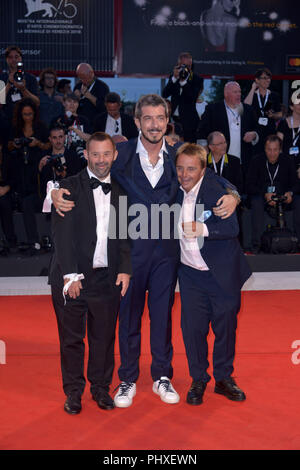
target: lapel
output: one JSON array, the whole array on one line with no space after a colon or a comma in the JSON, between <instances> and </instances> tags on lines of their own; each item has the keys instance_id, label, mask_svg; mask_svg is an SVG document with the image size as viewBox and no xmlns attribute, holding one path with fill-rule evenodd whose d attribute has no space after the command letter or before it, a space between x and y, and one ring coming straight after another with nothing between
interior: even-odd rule
<instances>
[{"instance_id":1,"label":"lapel","mask_svg":"<svg viewBox=\"0 0 300 470\"><path fill-rule=\"evenodd\" d=\"M82 188L85 195L85 199L87 202L87 209L89 213L91 224L91 226L96 227L96 212L93 194L93 191L90 186L89 177L87 170L88 169L84 169L81 173L81 178Z\"/></svg>"},{"instance_id":2,"label":"lapel","mask_svg":"<svg viewBox=\"0 0 300 470\"><path fill-rule=\"evenodd\" d=\"M226 138L228 142L228 149L230 145L230 131L227 113L226 107L224 101L222 104L221 112L222 111L219 116L221 125L221 127L225 126L224 129L224 133Z\"/></svg>"}]
</instances>

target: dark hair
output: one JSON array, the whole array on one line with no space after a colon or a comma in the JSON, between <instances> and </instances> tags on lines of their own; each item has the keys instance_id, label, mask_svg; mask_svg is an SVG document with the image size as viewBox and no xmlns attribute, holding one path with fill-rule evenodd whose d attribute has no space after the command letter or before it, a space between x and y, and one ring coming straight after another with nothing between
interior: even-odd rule
<instances>
[{"instance_id":1,"label":"dark hair","mask_svg":"<svg viewBox=\"0 0 300 470\"><path fill-rule=\"evenodd\" d=\"M271 135L267 136L264 142L264 146L266 146L267 142L278 142L281 150L282 145L282 141L279 137L278 135L274 134Z\"/></svg>"},{"instance_id":2,"label":"dark hair","mask_svg":"<svg viewBox=\"0 0 300 470\"><path fill-rule=\"evenodd\" d=\"M80 101L80 100L76 94L74 93L69 93L65 95L64 94L63 101L70 100L75 101L79 103Z\"/></svg>"},{"instance_id":3,"label":"dark hair","mask_svg":"<svg viewBox=\"0 0 300 470\"><path fill-rule=\"evenodd\" d=\"M22 52L20 48L18 46L12 45L13 46L8 46L5 51L5 58L7 58L11 51L16 51L22 58Z\"/></svg>"},{"instance_id":4,"label":"dark hair","mask_svg":"<svg viewBox=\"0 0 300 470\"><path fill-rule=\"evenodd\" d=\"M272 78L272 74L270 70L267 68L262 68L257 70L254 76L255 78L259 78L264 74L265 74L269 77Z\"/></svg>"},{"instance_id":5,"label":"dark hair","mask_svg":"<svg viewBox=\"0 0 300 470\"><path fill-rule=\"evenodd\" d=\"M45 75L48 74L50 74L54 76L55 80L54 87L56 87L57 83L58 83L56 71L52 68L46 68L41 71L39 78L39 84L41 89L43 90L44 86Z\"/></svg>"},{"instance_id":6,"label":"dark hair","mask_svg":"<svg viewBox=\"0 0 300 470\"><path fill-rule=\"evenodd\" d=\"M50 125L49 131L49 135L50 135L52 131L63 131L65 135L66 132L65 127L62 125L58 123L54 123L51 127Z\"/></svg>"},{"instance_id":7,"label":"dark hair","mask_svg":"<svg viewBox=\"0 0 300 470\"><path fill-rule=\"evenodd\" d=\"M140 119L142 115L142 108L145 106L151 106L155 107L160 106L160 105L164 107L165 111L166 118L168 118L169 114L168 106L165 100L160 96L156 94L147 94L149 95L144 95L140 98L136 104L135 111L135 117L136 119Z\"/></svg>"},{"instance_id":8,"label":"dark hair","mask_svg":"<svg viewBox=\"0 0 300 470\"><path fill-rule=\"evenodd\" d=\"M93 141L104 142L102 141L108 140L110 141L113 147L113 150L116 151L116 147L115 143L110 135L104 132L95 132L90 136L86 142L86 150L88 151L90 143Z\"/></svg>"},{"instance_id":9,"label":"dark hair","mask_svg":"<svg viewBox=\"0 0 300 470\"><path fill-rule=\"evenodd\" d=\"M61 92L66 85L71 83L71 80L67 79L62 79L58 81L57 86L57 91Z\"/></svg>"},{"instance_id":10,"label":"dark hair","mask_svg":"<svg viewBox=\"0 0 300 470\"><path fill-rule=\"evenodd\" d=\"M39 112L38 108L33 100L29 98L24 98L18 102L15 107L14 110L13 118L12 123L13 125L16 129L17 135L21 134L23 130L24 122L22 115L22 112L25 107L31 107L34 113L33 123L33 127L35 127L39 121Z\"/></svg>"},{"instance_id":11,"label":"dark hair","mask_svg":"<svg viewBox=\"0 0 300 470\"><path fill-rule=\"evenodd\" d=\"M105 97L105 103L121 103L121 99L119 95L118 94L114 92L109 92Z\"/></svg>"}]
</instances>

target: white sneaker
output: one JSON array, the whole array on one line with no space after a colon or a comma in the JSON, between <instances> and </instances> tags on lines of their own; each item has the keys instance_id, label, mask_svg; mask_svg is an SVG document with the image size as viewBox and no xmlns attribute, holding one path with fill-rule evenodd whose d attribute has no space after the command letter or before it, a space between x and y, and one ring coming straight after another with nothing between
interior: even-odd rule
<instances>
[{"instance_id":1,"label":"white sneaker","mask_svg":"<svg viewBox=\"0 0 300 470\"><path fill-rule=\"evenodd\" d=\"M178 403L180 399L179 395L178 394L173 387L170 381L167 377L161 377L160 380L155 381L153 384L153 392L159 395L162 401L166 403L173 404Z\"/></svg>"},{"instance_id":2,"label":"white sneaker","mask_svg":"<svg viewBox=\"0 0 300 470\"><path fill-rule=\"evenodd\" d=\"M118 407L125 408L131 406L133 399L133 398L136 394L136 385L135 383L127 382L122 382L120 383L118 391L115 396L114 399L115 406Z\"/></svg>"}]
</instances>

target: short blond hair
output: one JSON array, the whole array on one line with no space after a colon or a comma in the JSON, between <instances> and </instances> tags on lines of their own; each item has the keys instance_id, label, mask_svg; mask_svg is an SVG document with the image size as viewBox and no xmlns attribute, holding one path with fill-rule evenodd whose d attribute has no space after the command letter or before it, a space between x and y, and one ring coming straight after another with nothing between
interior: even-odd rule
<instances>
[{"instance_id":1,"label":"short blond hair","mask_svg":"<svg viewBox=\"0 0 300 470\"><path fill-rule=\"evenodd\" d=\"M206 168L207 164L207 153L204 147L200 145L193 143L187 143L189 142L185 143L179 147L176 153L175 162L177 162L178 157L183 154L186 155L193 156L197 156L200 162L201 168Z\"/></svg>"}]
</instances>

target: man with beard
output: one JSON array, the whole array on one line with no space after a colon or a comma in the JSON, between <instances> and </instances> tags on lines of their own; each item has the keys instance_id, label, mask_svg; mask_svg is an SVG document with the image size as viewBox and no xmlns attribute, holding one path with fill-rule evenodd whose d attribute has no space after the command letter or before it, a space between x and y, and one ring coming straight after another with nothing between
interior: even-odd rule
<instances>
[{"instance_id":1,"label":"man with beard","mask_svg":"<svg viewBox=\"0 0 300 470\"><path fill-rule=\"evenodd\" d=\"M108 393L114 367L114 348L115 330L120 298L127 290L131 271L130 248L128 241L120 238L118 225L119 217L119 199L123 192L117 183L110 176L111 165L117 156L115 145L110 136L104 133L95 133L89 139L84 153L88 166L78 174L62 181L61 186L70 190L76 206L62 218L52 211L52 223L55 251L51 263L49 280L51 285L52 300L57 319L60 344L63 388L67 398L63 409L70 414L78 414L81 410L81 397L85 388L84 365L84 338L87 329L89 352L87 377L91 385L90 389L93 398L101 409L110 410L115 406Z\"/></svg>"},{"instance_id":2,"label":"man with beard","mask_svg":"<svg viewBox=\"0 0 300 470\"><path fill-rule=\"evenodd\" d=\"M133 273L129 288L120 305L119 326L119 342L121 361L119 371L120 385L114 399L116 407L129 407L136 393L136 384L139 374L139 361L141 341L141 318L143 314L147 290L150 322L150 338L152 359L151 374L153 381L153 392L159 395L163 402L173 404L179 402L179 396L171 384L173 373L172 362L173 350L171 339L171 313L177 276L177 267L179 260L179 245L173 234L173 229L171 224L169 237L163 237L161 219L158 224L156 238L151 237L154 222L151 213L152 209L163 204L170 207L176 200L178 184L174 162L176 149L168 145L164 138L168 121L168 106L164 99L157 95L153 94L140 97L135 110L135 122L140 132L139 138L118 144L118 156L112 168L112 175L127 193L131 210L136 205L147 210L147 219L140 224L140 236L131 238L132 268ZM236 207L236 199L231 195L225 195L218 202L217 215L229 217ZM72 210L72 203L62 198L63 189L52 191L53 203L61 215L66 211Z\"/></svg>"}]
</instances>

